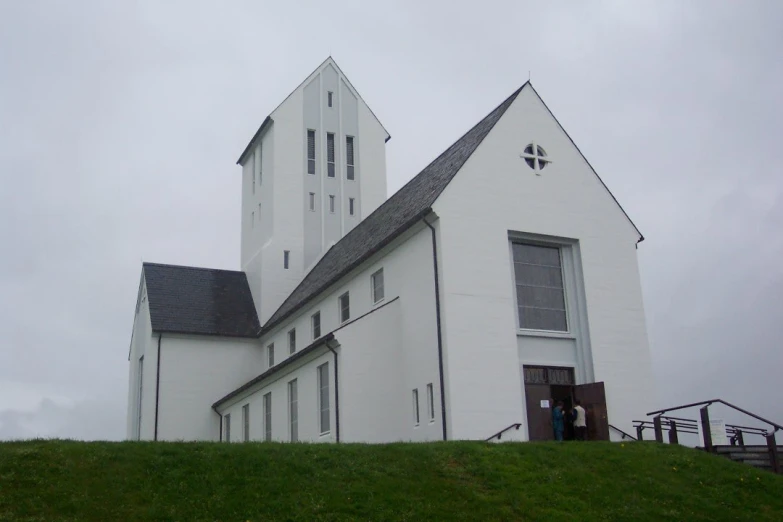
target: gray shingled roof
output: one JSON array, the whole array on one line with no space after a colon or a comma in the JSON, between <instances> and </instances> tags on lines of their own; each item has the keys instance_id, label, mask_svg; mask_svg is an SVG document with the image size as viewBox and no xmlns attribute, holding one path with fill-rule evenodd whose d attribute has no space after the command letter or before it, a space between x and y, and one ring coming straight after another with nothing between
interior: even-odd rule
<instances>
[{"instance_id":1,"label":"gray shingled roof","mask_svg":"<svg viewBox=\"0 0 783 522\"><path fill-rule=\"evenodd\" d=\"M429 213L431 206L523 89L523 85L410 181L328 250L322 258L277 310L264 326L263 331L267 331L288 317L313 298L381 249L402 233Z\"/></svg>"},{"instance_id":2,"label":"gray shingled roof","mask_svg":"<svg viewBox=\"0 0 783 522\"><path fill-rule=\"evenodd\" d=\"M246 276L244 272L148 263L143 263L143 274L146 284L152 329L157 332L185 333L237 337L257 337L260 326Z\"/></svg>"}]
</instances>

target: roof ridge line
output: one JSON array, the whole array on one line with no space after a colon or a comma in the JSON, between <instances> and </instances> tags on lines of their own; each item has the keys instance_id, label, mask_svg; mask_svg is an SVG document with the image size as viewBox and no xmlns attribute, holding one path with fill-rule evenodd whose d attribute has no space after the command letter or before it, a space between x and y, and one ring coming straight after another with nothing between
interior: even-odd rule
<instances>
[{"instance_id":1,"label":"roof ridge line","mask_svg":"<svg viewBox=\"0 0 783 522\"><path fill-rule=\"evenodd\" d=\"M233 273L240 273L245 274L245 272L241 270L236 270L217 268L200 267L194 266L182 265L144 261L142 264L144 266L153 266L174 268L178 268L194 270L211 271L217 271Z\"/></svg>"}]
</instances>

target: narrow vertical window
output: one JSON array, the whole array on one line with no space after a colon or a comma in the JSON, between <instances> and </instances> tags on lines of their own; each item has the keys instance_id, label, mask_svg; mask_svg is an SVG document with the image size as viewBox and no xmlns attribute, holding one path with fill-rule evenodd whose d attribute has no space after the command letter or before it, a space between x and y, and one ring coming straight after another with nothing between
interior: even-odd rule
<instances>
[{"instance_id":1,"label":"narrow vertical window","mask_svg":"<svg viewBox=\"0 0 783 522\"><path fill-rule=\"evenodd\" d=\"M250 439L250 422L249 418L250 414L249 408L249 404L245 404L242 408L243 432L243 441L247 443Z\"/></svg>"},{"instance_id":2,"label":"narrow vertical window","mask_svg":"<svg viewBox=\"0 0 783 522\"><path fill-rule=\"evenodd\" d=\"M137 423L136 429L137 435L137 439L141 441L141 434L143 394L143 368L144 356L142 355L138 362L138 382Z\"/></svg>"},{"instance_id":3,"label":"narrow vertical window","mask_svg":"<svg viewBox=\"0 0 783 522\"><path fill-rule=\"evenodd\" d=\"M254 228L255 222L255 212L251 212L251 228Z\"/></svg>"},{"instance_id":4,"label":"narrow vertical window","mask_svg":"<svg viewBox=\"0 0 783 522\"><path fill-rule=\"evenodd\" d=\"M327 173L328 177L335 177L335 152L334 133L327 133Z\"/></svg>"},{"instance_id":5,"label":"narrow vertical window","mask_svg":"<svg viewBox=\"0 0 783 522\"><path fill-rule=\"evenodd\" d=\"M329 207L330 213L334 213L335 209L335 197L334 195L330 195L329 198Z\"/></svg>"},{"instance_id":6,"label":"narrow vertical window","mask_svg":"<svg viewBox=\"0 0 783 522\"><path fill-rule=\"evenodd\" d=\"M433 383L428 383L427 386L427 398L428 418L430 422L434 422L435 418L434 405L434 396Z\"/></svg>"},{"instance_id":7,"label":"narrow vertical window","mask_svg":"<svg viewBox=\"0 0 783 522\"><path fill-rule=\"evenodd\" d=\"M318 339L321 335L321 323L320 310L311 316L312 336L313 340Z\"/></svg>"},{"instance_id":8,"label":"narrow vertical window","mask_svg":"<svg viewBox=\"0 0 783 522\"><path fill-rule=\"evenodd\" d=\"M225 441L230 443L231 439L231 415L227 413L224 417L224 423Z\"/></svg>"},{"instance_id":9,"label":"narrow vertical window","mask_svg":"<svg viewBox=\"0 0 783 522\"><path fill-rule=\"evenodd\" d=\"M284 250L284 269L289 269L289 265L290 251L288 250Z\"/></svg>"},{"instance_id":10,"label":"narrow vertical window","mask_svg":"<svg viewBox=\"0 0 783 522\"><path fill-rule=\"evenodd\" d=\"M268 366L269 368L273 367L275 363L275 359L274 350L275 350L274 343L272 343L268 345L267 350Z\"/></svg>"},{"instance_id":11,"label":"narrow vertical window","mask_svg":"<svg viewBox=\"0 0 783 522\"><path fill-rule=\"evenodd\" d=\"M291 329L288 333L289 354L291 354L295 353L296 349L296 331L295 329Z\"/></svg>"},{"instance_id":12,"label":"narrow vertical window","mask_svg":"<svg viewBox=\"0 0 783 522\"><path fill-rule=\"evenodd\" d=\"M346 136L346 162L347 170L346 175L348 180L355 180L354 163L354 138L351 136Z\"/></svg>"},{"instance_id":13,"label":"narrow vertical window","mask_svg":"<svg viewBox=\"0 0 783 522\"><path fill-rule=\"evenodd\" d=\"M309 196L309 210L314 212L315 208L315 193L310 191Z\"/></svg>"},{"instance_id":14,"label":"narrow vertical window","mask_svg":"<svg viewBox=\"0 0 783 522\"><path fill-rule=\"evenodd\" d=\"M327 96L328 107L333 107L333 93L332 91L328 91Z\"/></svg>"},{"instance_id":15,"label":"narrow vertical window","mask_svg":"<svg viewBox=\"0 0 783 522\"><path fill-rule=\"evenodd\" d=\"M262 177L261 175L264 170L264 143L262 140L258 145L258 185L260 188L261 184Z\"/></svg>"},{"instance_id":16,"label":"narrow vertical window","mask_svg":"<svg viewBox=\"0 0 783 522\"><path fill-rule=\"evenodd\" d=\"M307 130L307 170L308 174L315 174L316 147L315 146L315 130Z\"/></svg>"},{"instance_id":17,"label":"narrow vertical window","mask_svg":"<svg viewBox=\"0 0 783 522\"><path fill-rule=\"evenodd\" d=\"M379 270L372 274L371 278L372 294L373 303L377 303L384 299L385 292L384 285L384 279L383 268L379 269Z\"/></svg>"},{"instance_id":18,"label":"narrow vertical window","mask_svg":"<svg viewBox=\"0 0 783 522\"><path fill-rule=\"evenodd\" d=\"M420 424L419 406L418 389L413 389L412 397L413 399L413 403L414 425L417 426Z\"/></svg>"},{"instance_id":19,"label":"narrow vertical window","mask_svg":"<svg viewBox=\"0 0 783 522\"><path fill-rule=\"evenodd\" d=\"M350 319L350 309L349 294L350 293L346 292L339 297L339 314L340 322L343 323Z\"/></svg>"},{"instance_id":20,"label":"narrow vertical window","mask_svg":"<svg viewBox=\"0 0 783 522\"><path fill-rule=\"evenodd\" d=\"M272 410L271 391L263 396L264 424L264 441L272 441Z\"/></svg>"},{"instance_id":21,"label":"narrow vertical window","mask_svg":"<svg viewBox=\"0 0 783 522\"><path fill-rule=\"evenodd\" d=\"M289 415L289 421L290 441L294 442L298 441L298 403L297 382L296 378L288 383Z\"/></svg>"},{"instance_id":22,"label":"narrow vertical window","mask_svg":"<svg viewBox=\"0 0 783 522\"><path fill-rule=\"evenodd\" d=\"M319 392L318 399L320 418L319 416L320 433L322 435L330 431L330 414L329 381L329 366L327 362L317 368L318 372L318 386Z\"/></svg>"},{"instance_id":23,"label":"narrow vertical window","mask_svg":"<svg viewBox=\"0 0 783 522\"><path fill-rule=\"evenodd\" d=\"M256 190L256 180L255 176L256 168L256 157L255 153L252 157L251 162L251 166L252 188L252 194L255 194Z\"/></svg>"},{"instance_id":24,"label":"narrow vertical window","mask_svg":"<svg viewBox=\"0 0 783 522\"><path fill-rule=\"evenodd\" d=\"M258 218L259 224L261 221L261 203L259 203L258 206Z\"/></svg>"},{"instance_id":25,"label":"narrow vertical window","mask_svg":"<svg viewBox=\"0 0 783 522\"><path fill-rule=\"evenodd\" d=\"M349 198L349 213L352 217L354 215L355 211L355 199L353 198Z\"/></svg>"}]
</instances>

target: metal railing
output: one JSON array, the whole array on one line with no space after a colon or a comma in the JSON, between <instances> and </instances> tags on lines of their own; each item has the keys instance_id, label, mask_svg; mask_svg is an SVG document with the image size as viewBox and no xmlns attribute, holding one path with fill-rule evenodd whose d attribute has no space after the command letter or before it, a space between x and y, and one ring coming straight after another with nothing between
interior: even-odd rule
<instances>
[{"instance_id":1,"label":"metal railing","mask_svg":"<svg viewBox=\"0 0 783 522\"><path fill-rule=\"evenodd\" d=\"M715 404L721 404L769 425L771 429L753 427L729 424L725 426L730 445L745 446L744 435L762 435L766 440L772 470L776 473L781 473L781 468L775 434L779 430L783 430L783 426L725 401L721 399L713 399L654 411L646 414L653 417L652 421L633 420L637 432L638 440L643 440L644 429L652 428L657 442L663 442L663 431L668 431L668 438L670 443L678 443L678 433L699 434L700 424L704 450L710 452L716 452L713 442L709 413L709 406ZM700 407L700 421L663 415L666 413L696 407Z\"/></svg>"},{"instance_id":2,"label":"metal railing","mask_svg":"<svg viewBox=\"0 0 783 522\"><path fill-rule=\"evenodd\" d=\"M636 438L617 427L611 424L608 424L609 428L613 429L621 434L621 438L624 440L627 438L631 440L637 440L637 438Z\"/></svg>"},{"instance_id":3,"label":"metal railing","mask_svg":"<svg viewBox=\"0 0 783 522\"><path fill-rule=\"evenodd\" d=\"M503 429L491 436L484 440L488 442L496 438L500 441L502 438L502 434L512 429L519 430L521 426L521 423L514 423Z\"/></svg>"}]
</instances>

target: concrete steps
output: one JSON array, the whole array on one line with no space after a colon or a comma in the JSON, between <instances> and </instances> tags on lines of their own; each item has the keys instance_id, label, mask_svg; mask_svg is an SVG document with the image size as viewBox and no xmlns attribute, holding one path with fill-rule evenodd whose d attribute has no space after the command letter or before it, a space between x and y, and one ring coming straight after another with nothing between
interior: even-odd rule
<instances>
[{"instance_id":1,"label":"concrete steps","mask_svg":"<svg viewBox=\"0 0 783 522\"><path fill-rule=\"evenodd\" d=\"M757 468L772 471L769 452L767 446L763 445L748 445L744 446L715 446L715 454L731 459L731 460L753 466ZM778 446L778 454L783 456L783 446Z\"/></svg>"}]
</instances>

